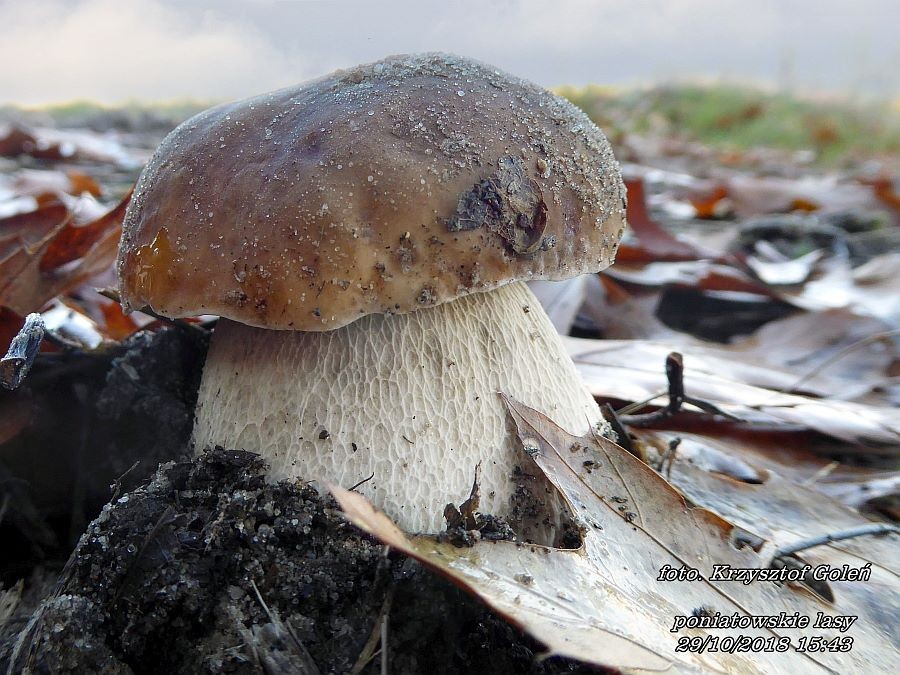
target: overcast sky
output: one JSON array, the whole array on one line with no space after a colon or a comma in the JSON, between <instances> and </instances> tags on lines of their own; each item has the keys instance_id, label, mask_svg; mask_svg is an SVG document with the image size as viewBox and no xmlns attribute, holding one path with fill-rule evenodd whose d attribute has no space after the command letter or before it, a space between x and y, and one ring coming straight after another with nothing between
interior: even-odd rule
<instances>
[{"instance_id":1,"label":"overcast sky","mask_svg":"<svg viewBox=\"0 0 900 675\"><path fill-rule=\"evenodd\" d=\"M900 88L900 1L891 0L476 0L0 0L0 103L38 104L86 98L112 104L129 100L155 101L189 98L205 100L238 98L292 84L333 70L392 54L419 51L449 51L478 58L547 86L594 83L625 85L694 78L721 78L842 93L896 97Z\"/></svg>"}]
</instances>

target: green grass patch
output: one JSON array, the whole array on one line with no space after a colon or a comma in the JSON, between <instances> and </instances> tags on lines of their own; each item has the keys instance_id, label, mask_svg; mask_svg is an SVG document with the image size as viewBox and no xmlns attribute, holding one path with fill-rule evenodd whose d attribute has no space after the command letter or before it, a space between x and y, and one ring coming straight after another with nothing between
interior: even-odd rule
<instances>
[{"instance_id":1,"label":"green grass patch","mask_svg":"<svg viewBox=\"0 0 900 675\"><path fill-rule=\"evenodd\" d=\"M613 137L620 133L657 131L728 149L744 150L756 147L768 147L789 150L814 149L819 163L832 164L850 156L870 156L900 153L900 113L889 104L857 104L818 101L734 86L699 86L683 85L614 93L597 87L563 88L557 91L581 108L600 125L608 129Z\"/></svg>"}]
</instances>

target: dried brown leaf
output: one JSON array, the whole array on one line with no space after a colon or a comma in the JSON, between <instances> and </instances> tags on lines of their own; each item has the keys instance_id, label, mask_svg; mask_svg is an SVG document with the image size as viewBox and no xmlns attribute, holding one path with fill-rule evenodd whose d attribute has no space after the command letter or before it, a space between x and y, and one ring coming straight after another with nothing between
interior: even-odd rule
<instances>
[{"instance_id":1,"label":"dried brown leaf","mask_svg":"<svg viewBox=\"0 0 900 675\"><path fill-rule=\"evenodd\" d=\"M130 199L130 193L114 208L90 223L83 225L76 225L70 222L56 234L41 256L39 264L39 269L42 274L50 273L66 264L84 257L110 230L114 230L120 226Z\"/></svg>"},{"instance_id":2,"label":"dried brown leaf","mask_svg":"<svg viewBox=\"0 0 900 675\"><path fill-rule=\"evenodd\" d=\"M673 438L679 438L678 452L666 474L680 491L694 503L713 510L740 526L750 527L781 549L800 541L855 529L872 523L853 509L827 497L815 488L785 478L775 471L758 469L750 462L743 462L735 456L738 449L733 443L719 443L715 439L690 434L633 430L638 439L655 447L658 453L664 452ZM894 599L890 594L900 586L900 558L897 554L898 537L879 537L869 536L841 541L803 551L802 560L812 565L849 566L854 569L868 563L873 571L872 580L849 590L856 599L872 598L884 590L888 607ZM738 462L760 482L749 482L741 476L736 477L729 470ZM830 591L839 597L848 591L848 582L829 583ZM877 603L871 601L866 608L876 618L880 611Z\"/></svg>"},{"instance_id":3,"label":"dried brown leaf","mask_svg":"<svg viewBox=\"0 0 900 675\"><path fill-rule=\"evenodd\" d=\"M0 303L23 315L38 310L53 297L108 269L115 259L121 228L121 222L130 194L116 207L92 222L82 225L75 225L67 208L60 204L48 204L31 213L19 214L0 221Z\"/></svg>"},{"instance_id":4,"label":"dried brown leaf","mask_svg":"<svg viewBox=\"0 0 900 675\"><path fill-rule=\"evenodd\" d=\"M677 239L660 225L651 219L647 210L643 179L638 178L625 180L628 196L626 221L639 243L637 246L627 243L620 244L617 260L624 262L634 262L694 260L708 256L690 243Z\"/></svg>"},{"instance_id":5,"label":"dried brown leaf","mask_svg":"<svg viewBox=\"0 0 900 675\"><path fill-rule=\"evenodd\" d=\"M583 529L583 547L572 551L505 542L480 542L471 548L457 549L427 537L409 538L359 495L333 489L342 507L354 522L392 546L420 560L484 600L490 606L546 644L550 652L629 671L671 669L686 672L865 672L877 670L897 656L897 638L891 627L899 603L897 581L880 573L877 585L841 584L834 608L802 588L761 582L748 585L709 581L713 563L743 568L767 568L774 549L770 543L757 550L747 543L763 541L707 510L688 507L678 492L649 467L604 438L574 438L543 415L507 398L510 415L529 456L560 492ZM847 654L805 654L790 650L784 653L693 654L676 651L679 634L670 630L675 615L688 615L699 606L726 614L767 616L795 611L814 620L818 612L861 616L853 631L854 649ZM686 631L686 635L744 635L772 637L833 636L833 631L809 629ZM661 566L693 566L703 577L697 581L656 581Z\"/></svg>"},{"instance_id":6,"label":"dried brown leaf","mask_svg":"<svg viewBox=\"0 0 900 675\"><path fill-rule=\"evenodd\" d=\"M104 303L98 303L104 319L103 332L105 337L115 340L122 340L129 336L138 330L139 326L131 315L126 315L123 311L120 304L115 302L106 302Z\"/></svg>"}]
</instances>

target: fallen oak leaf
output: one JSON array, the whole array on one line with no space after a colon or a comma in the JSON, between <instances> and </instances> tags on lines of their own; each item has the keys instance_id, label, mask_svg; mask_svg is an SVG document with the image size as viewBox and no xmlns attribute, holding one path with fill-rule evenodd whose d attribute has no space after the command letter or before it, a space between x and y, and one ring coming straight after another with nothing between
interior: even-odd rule
<instances>
[{"instance_id":1,"label":"fallen oak leaf","mask_svg":"<svg viewBox=\"0 0 900 675\"><path fill-rule=\"evenodd\" d=\"M73 159L76 149L70 144L38 138L34 133L17 125L8 125L0 134L0 156L11 157L16 157L20 155L29 155L39 159L56 160Z\"/></svg>"},{"instance_id":2,"label":"fallen oak leaf","mask_svg":"<svg viewBox=\"0 0 900 675\"><path fill-rule=\"evenodd\" d=\"M27 252L37 250L48 242L65 224L71 217L70 209L54 198L32 211L19 213L0 219L0 270L12 258L21 253L23 249Z\"/></svg>"},{"instance_id":3,"label":"fallen oak leaf","mask_svg":"<svg viewBox=\"0 0 900 675\"><path fill-rule=\"evenodd\" d=\"M70 221L54 237L40 258L39 269L42 274L46 274L68 263L85 256L88 252L107 232L120 226L132 194L130 191L114 208L90 223L83 225L76 225Z\"/></svg>"},{"instance_id":4,"label":"fallen oak leaf","mask_svg":"<svg viewBox=\"0 0 900 675\"><path fill-rule=\"evenodd\" d=\"M393 548L421 561L467 591L480 597L509 621L537 637L549 647L552 655L564 655L603 665L615 663L638 669L661 672L669 669L671 662L632 639L580 621L580 616L571 614L562 601L551 592L544 593L535 578L545 579L554 573L562 586L575 587L580 581L580 570L573 566L562 566L554 571L556 562L547 555L552 550L538 545L483 541L461 549L425 536L410 538L363 496L334 485L328 487L351 522ZM508 549L505 553L524 552L522 556L512 556L511 563L483 566L481 558L499 548ZM545 613L522 617L517 608L536 603L545 607ZM589 647L592 643L603 650L604 660L599 660ZM518 581L515 577L522 579L527 570L528 581ZM486 594L487 584L491 584L491 592ZM527 594L527 600L522 599L523 592Z\"/></svg>"},{"instance_id":5,"label":"fallen oak leaf","mask_svg":"<svg viewBox=\"0 0 900 675\"><path fill-rule=\"evenodd\" d=\"M843 606L840 597L834 609L804 589L761 582L749 585L710 581L713 564L745 569L767 569L773 548L707 510L688 507L678 492L650 468L607 439L573 437L541 414L504 396L525 452L523 464L531 459L559 491L584 533L580 549L566 550L504 542L479 542L470 548L456 549L428 537L408 537L362 498L334 487L333 492L350 519L388 544L421 561L480 598L505 617L547 645L550 652L600 665L627 670L670 668L681 671L775 672L864 671L876 669L897 652L888 625L867 618L852 653L812 655L791 650L783 653L687 653L677 649L680 636L672 630L674 617L688 617L698 607L712 608L723 616L772 616L782 612L815 618L818 612L858 613L855 606ZM747 628L708 631L707 636L755 639L813 637L815 628L770 630L750 624ZM696 570L697 580L658 581L663 567ZM704 636L700 629L690 629L687 636Z\"/></svg>"},{"instance_id":6,"label":"fallen oak leaf","mask_svg":"<svg viewBox=\"0 0 900 675\"><path fill-rule=\"evenodd\" d=\"M700 219L715 219L720 218L727 214L729 206L724 200L727 200L728 194L727 188L723 185L719 184L709 193L693 196L690 201L696 212L696 217Z\"/></svg>"},{"instance_id":7,"label":"fallen oak leaf","mask_svg":"<svg viewBox=\"0 0 900 675\"><path fill-rule=\"evenodd\" d=\"M879 201L897 211L900 211L900 196L895 187L895 182L887 177L883 176L869 181L861 181L871 186L876 197Z\"/></svg>"},{"instance_id":8,"label":"fallen oak leaf","mask_svg":"<svg viewBox=\"0 0 900 675\"><path fill-rule=\"evenodd\" d=\"M700 341L683 335L663 333L651 340L635 340L643 336L624 335L629 341L619 343L628 354L622 354L623 363L629 357L636 363L661 362L668 351L679 350L692 369L727 378L744 384L792 393L802 393L845 400L856 398L888 383L891 364L900 357L900 347L891 342L894 334L885 323L875 318L856 315L846 310L827 310L819 313L801 313L768 323L753 334L723 345ZM612 341L599 342L567 336L563 338L570 356L578 361L592 362L590 353Z\"/></svg>"},{"instance_id":9,"label":"fallen oak leaf","mask_svg":"<svg viewBox=\"0 0 900 675\"><path fill-rule=\"evenodd\" d=\"M146 162L148 158L146 152L131 148L127 148L117 141L85 130L46 128L27 128L16 125L0 126L0 156L15 157L21 155L29 155L36 158L52 161L84 161L108 163L129 168L135 168Z\"/></svg>"},{"instance_id":10,"label":"fallen oak leaf","mask_svg":"<svg viewBox=\"0 0 900 675\"><path fill-rule=\"evenodd\" d=\"M71 214L65 206L51 204L32 214L18 214L0 222L0 303L23 315L39 309L55 296L108 269L115 259L121 230L121 220L130 197L128 194L118 206L92 222L82 225L71 224ZM63 218L56 223L56 218L64 214Z\"/></svg>"},{"instance_id":11,"label":"fallen oak leaf","mask_svg":"<svg viewBox=\"0 0 900 675\"><path fill-rule=\"evenodd\" d=\"M637 442L661 455L675 436L680 439L679 449L670 468L670 482L693 503L712 510L741 527L751 527L779 548L785 548L799 540L855 528L872 523L856 511L822 493L797 481L798 474L782 473L775 462L763 463L761 456L732 439L725 441L704 435L633 429ZM867 538L836 543L809 553L818 563L839 566L845 562L857 567L871 561L875 572L872 580L886 584L900 577L900 561L896 544L900 539Z\"/></svg>"},{"instance_id":12,"label":"fallen oak leaf","mask_svg":"<svg viewBox=\"0 0 900 675\"><path fill-rule=\"evenodd\" d=\"M43 195L55 195L58 200L64 195L77 197L85 193L98 198L104 193L98 182L84 172L73 169L66 170L50 169L21 169L10 177L10 187L13 193L19 196L31 196L37 198Z\"/></svg>"}]
</instances>

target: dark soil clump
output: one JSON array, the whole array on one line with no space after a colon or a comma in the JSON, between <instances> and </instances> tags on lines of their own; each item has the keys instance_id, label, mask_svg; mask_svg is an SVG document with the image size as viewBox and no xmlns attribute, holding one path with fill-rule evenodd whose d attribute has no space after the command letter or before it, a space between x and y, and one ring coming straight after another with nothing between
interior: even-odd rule
<instances>
[{"instance_id":1,"label":"dark soil clump","mask_svg":"<svg viewBox=\"0 0 900 675\"><path fill-rule=\"evenodd\" d=\"M538 644L492 614L487 608L407 558L392 553L345 521L331 498L320 496L312 486L297 482L265 483L263 461L251 453L216 449L195 460L164 463L150 483L108 504L83 535L51 596L45 600L17 641L0 648L0 671L10 665L12 672L124 672L145 673L380 672L381 620L388 616L387 643L390 673L527 673L598 672L592 668L558 658L537 662Z\"/></svg>"}]
</instances>

